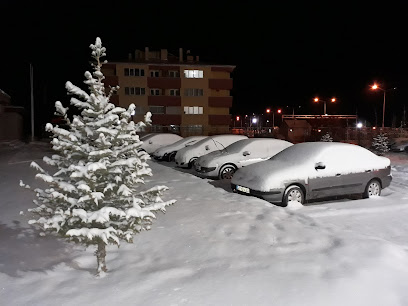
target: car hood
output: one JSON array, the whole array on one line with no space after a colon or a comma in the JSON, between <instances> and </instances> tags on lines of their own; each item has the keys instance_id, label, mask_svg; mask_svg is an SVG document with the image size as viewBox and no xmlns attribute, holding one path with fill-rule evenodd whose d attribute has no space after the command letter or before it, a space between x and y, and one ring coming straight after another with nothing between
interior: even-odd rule
<instances>
[{"instance_id":1,"label":"car hood","mask_svg":"<svg viewBox=\"0 0 408 306\"><path fill-rule=\"evenodd\" d=\"M262 162L256 163L240 169L235 173L231 181L232 184L244 186L259 191L269 191L276 188L284 188L287 181L300 180L307 180L310 169L305 165L296 165L291 162L266 160Z\"/></svg>"}]
</instances>

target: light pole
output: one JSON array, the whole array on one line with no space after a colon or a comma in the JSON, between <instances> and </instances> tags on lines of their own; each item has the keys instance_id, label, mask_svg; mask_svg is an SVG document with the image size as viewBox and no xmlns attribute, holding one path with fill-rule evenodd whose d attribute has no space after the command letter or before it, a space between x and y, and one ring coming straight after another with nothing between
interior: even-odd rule
<instances>
[{"instance_id":1,"label":"light pole","mask_svg":"<svg viewBox=\"0 0 408 306\"><path fill-rule=\"evenodd\" d=\"M385 110L386 93L388 91L397 89L395 88L397 87L386 89L384 89L380 87L376 84L375 84L370 88L373 90L382 90L383 92L383 112L382 125L382 129L384 129Z\"/></svg>"},{"instance_id":2,"label":"light pole","mask_svg":"<svg viewBox=\"0 0 408 306\"><path fill-rule=\"evenodd\" d=\"M317 97L315 97L314 100L314 102L318 103L319 102L324 102L324 115L327 115L326 108L326 101L324 100L322 100ZM333 97L330 101L333 103L336 102L336 98Z\"/></svg>"}]
</instances>

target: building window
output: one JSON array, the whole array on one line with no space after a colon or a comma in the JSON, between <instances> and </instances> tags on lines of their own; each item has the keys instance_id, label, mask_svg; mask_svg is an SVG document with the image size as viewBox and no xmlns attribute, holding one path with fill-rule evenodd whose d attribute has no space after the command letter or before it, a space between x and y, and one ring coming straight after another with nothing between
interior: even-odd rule
<instances>
[{"instance_id":1,"label":"building window","mask_svg":"<svg viewBox=\"0 0 408 306\"><path fill-rule=\"evenodd\" d=\"M144 108L145 107L139 106L135 106L135 114L140 114L138 115L143 114L147 113L146 112Z\"/></svg>"},{"instance_id":2,"label":"building window","mask_svg":"<svg viewBox=\"0 0 408 306\"><path fill-rule=\"evenodd\" d=\"M134 68L125 68L124 71L124 75L127 76L144 76L144 69Z\"/></svg>"},{"instance_id":3,"label":"building window","mask_svg":"<svg viewBox=\"0 0 408 306\"><path fill-rule=\"evenodd\" d=\"M160 89L150 89L150 95L154 96L158 96L162 94L161 93Z\"/></svg>"},{"instance_id":4,"label":"building window","mask_svg":"<svg viewBox=\"0 0 408 306\"><path fill-rule=\"evenodd\" d=\"M152 114L165 114L165 107L163 106L151 106L150 105L149 110Z\"/></svg>"},{"instance_id":5,"label":"building window","mask_svg":"<svg viewBox=\"0 0 408 306\"><path fill-rule=\"evenodd\" d=\"M201 70L184 70L184 74L185 78L203 78L203 71Z\"/></svg>"},{"instance_id":6,"label":"building window","mask_svg":"<svg viewBox=\"0 0 408 306\"><path fill-rule=\"evenodd\" d=\"M199 114L203 114L203 107L195 106L185 106L184 109L184 114L190 114L188 115L192 114L196 115Z\"/></svg>"},{"instance_id":7,"label":"building window","mask_svg":"<svg viewBox=\"0 0 408 306\"><path fill-rule=\"evenodd\" d=\"M171 89L169 90L170 96L179 96L180 94L180 90L178 89Z\"/></svg>"},{"instance_id":8,"label":"building window","mask_svg":"<svg viewBox=\"0 0 408 306\"><path fill-rule=\"evenodd\" d=\"M125 87L125 95L145 95L145 88L135 87Z\"/></svg>"},{"instance_id":9,"label":"building window","mask_svg":"<svg viewBox=\"0 0 408 306\"><path fill-rule=\"evenodd\" d=\"M188 89L185 89L185 96L203 96L203 89L190 88L186 88Z\"/></svg>"},{"instance_id":10,"label":"building window","mask_svg":"<svg viewBox=\"0 0 408 306\"><path fill-rule=\"evenodd\" d=\"M180 75L179 71L169 71L168 73L169 77L180 77Z\"/></svg>"},{"instance_id":11,"label":"building window","mask_svg":"<svg viewBox=\"0 0 408 306\"><path fill-rule=\"evenodd\" d=\"M150 77L159 77L160 73L158 70L154 70L150 71Z\"/></svg>"}]
</instances>

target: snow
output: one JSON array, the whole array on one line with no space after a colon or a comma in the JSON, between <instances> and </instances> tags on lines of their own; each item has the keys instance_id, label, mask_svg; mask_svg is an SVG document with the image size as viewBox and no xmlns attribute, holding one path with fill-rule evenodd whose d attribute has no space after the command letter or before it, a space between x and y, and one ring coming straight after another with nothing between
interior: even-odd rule
<instances>
[{"instance_id":1,"label":"snow","mask_svg":"<svg viewBox=\"0 0 408 306\"><path fill-rule=\"evenodd\" d=\"M269 160L248 166L236 172L231 183L240 185L261 191L268 191L274 188L284 188L284 181L303 180L310 178L325 177L334 176L338 173L347 174L370 170L386 169L390 164L390 159L378 156L371 152L361 147L351 144L331 142L311 142L309 143L300 143L292 146L280 152ZM315 171L315 164L322 162L327 167L323 170Z\"/></svg>"},{"instance_id":2,"label":"snow","mask_svg":"<svg viewBox=\"0 0 408 306\"><path fill-rule=\"evenodd\" d=\"M35 169L28 167L32 160L46 169L41 157L52 154L46 145L34 143L29 145L0 146L0 300L2 305L268 305L359 306L408 305L408 257L408 155L387 153L392 165L394 178L391 186L383 191L383 195L375 199L355 199L345 198L302 205L291 204L286 208L279 207L257 198L232 193L227 182L197 178L189 171L176 168L174 163L157 163L149 160L154 176L146 180L146 189L159 185L167 185L166 198L177 200L177 205L168 207L165 217L159 213L151 229L133 237L134 244L122 243L120 248L109 246L107 256L108 273L102 278L95 278L94 271L96 262L93 247L85 247L48 236L42 237L27 223L30 218L27 208L32 207L33 194L18 186L20 178L29 185L35 185L34 179ZM101 233L89 232L88 235L113 235L108 229Z\"/></svg>"},{"instance_id":3,"label":"snow","mask_svg":"<svg viewBox=\"0 0 408 306\"><path fill-rule=\"evenodd\" d=\"M207 136L190 136L179 140L172 144L167 145L160 148L155 151L153 155L156 156L161 157L172 152L177 151L187 146L191 146L193 144L205 138L207 138Z\"/></svg>"},{"instance_id":4,"label":"snow","mask_svg":"<svg viewBox=\"0 0 408 306\"><path fill-rule=\"evenodd\" d=\"M283 140L276 139L257 138L252 139L246 139L240 140L232 144L221 151L215 151L202 156L197 160L197 164L204 167L220 167L227 163L232 163L238 168L262 161L268 159L283 150L294 144ZM243 155L244 152L250 153L246 155Z\"/></svg>"},{"instance_id":5,"label":"snow","mask_svg":"<svg viewBox=\"0 0 408 306\"><path fill-rule=\"evenodd\" d=\"M145 138L143 138L143 144L139 147L144 150L148 153L150 154L157 150L159 148L168 145L172 144L182 139L182 137L176 134L166 133L159 133L151 135L150 135Z\"/></svg>"},{"instance_id":6,"label":"snow","mask_svg":"<svg viewBox=\"0 0 408 306\"><path fill-rule=\"evenodd\" d=\"M192 158L197 158L203 155L210 153L214 151L221 150L225 149L226 147L240 140L247 139L247 136L237 135L218 135L214 136L208 137L190 146L180 149L177 153L175 157L176 163L177 161L180 167L183 162L185 167L186 167Z\"/></svg>"}]
</instances>

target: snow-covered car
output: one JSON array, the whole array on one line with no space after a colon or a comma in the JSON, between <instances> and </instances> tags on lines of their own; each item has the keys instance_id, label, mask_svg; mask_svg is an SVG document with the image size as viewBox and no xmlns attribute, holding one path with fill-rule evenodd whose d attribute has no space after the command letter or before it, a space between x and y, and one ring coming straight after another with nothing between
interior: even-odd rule
<instances>
[{"instance_id":1,"label":"snow-covered car","mask_svg":"<svg viewBox=\"0 0 408 306\"><path fill-rule=\"evenodd\" d=\"M174 143L160 148L155 151L154 150L153 157L157 160L173 161L178 150L182 149L182 148L190 146L203 139L209 136L190 136L185 138L184 138Z\"/></svg>"},{"instance_id":2,"label":"snow-covered car","mask_svg":"<svg viewBox=\"0 0 408 306\"><path fill-rule=\"evenodd\" d=\"M191 168L193 163L197 158L201 156L218 150L222 150L233 143L243 139L248 139L247 136L226 134L222 135L210 136L190 146L180 149L175 156L176 166L184 168Z\"/></svg>"},{"instance_id":3,"label":"snow-covered car","mask_svg":"<svg viewBox=\"0 0 408 306\"><path fill-rule=\"evenodd\" d=\"M378 156L366 149L353 144L329 142L310 142L297 144L287 148L270 159L238 170L231 181L231 187L233 191L243 194L257 196L273 203L280 203L285 207L291 200L303 203L307 200L332 196L355 194L362 194L364 198L381 195L381 189L388 187L392 181L390 162L388 158Z\"/></svg>"},{"instance_id":4,"label":"snow-covered car","mask_svg":"<svg viewBox=\"0 0 408 306\"><path fill-rule=\"evenodd\" d=\"M404 152L404 151L408 152L408 139L396 139L396 140L392 142L390 146L390 150L396 152Z\"/></svg>"},{"instance_id":5,"label":"snow-covered car","mask_svg":"<svg viewBox=\"0 0 408 306\"><path fill-rule=\"evenodd\" d=\"M255 138L240 140L230 145L223 150L209 153L198 158L195 163L195 170L203 176L207 177L223 179L231 179L234 174L238 169L248 165L267 160L281 151L294 144L283 140L270 138Z\"/></svg>"},{"instance_id":6,"label":"snow-covered car","mask_svg":"<svg viewBox=\"0 0 408 306\"><path fill-rule=\"evenodd\" d=\"M172 144L184 138L176 134L166 133L153 133L155 134L148 135L142 139L143 144L140 146L139 150L143 150L150 154L157 150L158 148Z\"/></svg>"}]
</instances>

